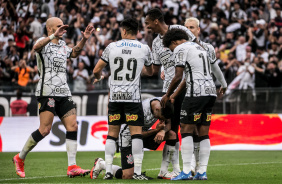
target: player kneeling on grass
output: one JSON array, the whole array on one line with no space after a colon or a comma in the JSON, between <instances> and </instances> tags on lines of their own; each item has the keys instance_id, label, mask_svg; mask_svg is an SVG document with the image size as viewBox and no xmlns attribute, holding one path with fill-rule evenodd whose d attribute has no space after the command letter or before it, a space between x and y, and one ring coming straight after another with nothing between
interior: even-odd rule
<instances>
[{"instance_id":1,"label":"player kneeling on grass","mask_svg":"<svg viewBox=\"0 0 282 184\"><path fill-rule=\"evenodd\" d=\"M170 103L167 104L166 108L161 108L160 102L162 97L154 97L149 99L143 100L142 103L144 114L144 125L142 133L143 139L143 147L152 150L156 150L163 141L166 141L163 151L163 157L160 172L158 176L159 179L171 179L172 175L174 177L178 175L178 172L168 172L168 166L170 162L170 159L174 160L179 158L175 149L176 139L176 135L174 131L170 130L171 126L171 121L170 119L173 115L173 105ZM132 155L131 148L132 143L128 125L123 124L120 133L121 158L122 168L118 166L113 166L113 172L116 178L131 179L134 173L134 163ZM92 169L90 174L91 178L96 179L101 171L105 169L105 161L101 158L97 158ZM150 129L153 125L158 119L160 120L155 129Z\"/></svg>"},{"instance_id":2,"label":"player kneeling on grass","mask_svg":"<svg viewBox=\"0 0 282 184\"><path fill-rule=\"evenodd\" d=\"M165 47L169 47L173 51L175 64L175 75L171 82L167 93L163 97L161 102L163 107L165 107L168 100L173 100L171 96L174 90L178 87L179 92L186 90L185 98L182 104L181 111L181 128L182 142L181 151L183 163L183 171L176 177L171 180L207 180L207 176L206 174L208 162L210 154L210 142L208 134L211 121L212 108L213 108L216 98L216 88L212 77L211 70L223 87L220 90L221 94L225 92L227 85L222 73L215 61L212 61L208 58L207 51L197 44L192 42L187 42L188 38L186 33L179 29L170 29L165 35L163 39L163 43ZM193 132L196 126L199 126L199 138L200 142L199 161L200 166L194 178L192 177L191 166L191 162L194 149L193 142ZM185 79L181 82L184 71Z\"/></svg>"}]
</instances>

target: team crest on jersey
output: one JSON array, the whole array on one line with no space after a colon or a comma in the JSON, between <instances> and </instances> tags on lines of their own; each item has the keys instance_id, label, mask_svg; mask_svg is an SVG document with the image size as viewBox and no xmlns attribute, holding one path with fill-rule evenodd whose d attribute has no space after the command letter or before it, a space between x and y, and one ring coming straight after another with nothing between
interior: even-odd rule
<instances>
[{"instance_id":1,"label":"team crest on jersey","mask_svg":"<svg viewBox=\"0 0 282 184\"><path fill-rule=\"evenodd\" d=\"M115 114L113 115L109 115L109 122L116 121L116 120L120 120L120 114Z\"/></svg>"},{"instance_id":2,"label":"team crest on jersey","mask_svg":"<svg viewBox=\"0 0 282 184\"><path fill-rule=\"evenodd\" d=\"M47 103L49 107L54 107L55 105L55 100L52 98L48 98L49 100L49 102Z\"/></svg>"},{"instance_id":3,"label":"team crest on jersey","mask_svg":"<svg viewBox=\"0 0 282 184\"><path fill-rule=\"evenodd\" d=\"M127 123L129 121L136 121L138 119L138 115L131 114L133 115L126 115L126 119Z\"/></svg>"},{"instance_id":4,"label":"team crest on jersey","mask_svg":"<svg viewBox=\"0 0 282 184\"><path fill-rule=\"evenodd\" d=\"M201 114L203 113L194 113L194 121L196 121L201 118Z\"/></svg>"},{"instance_id":5,"label":"team crest on jersey","mask_svg":"<svg viewBox=\"0 0 282 184\"><path fill-rule=\"evenodd\" d=\"M127 158L127 163L129 164L133 164L134 162L132 154L130 154L126 156Z\"/></svg>"}]
</instances>

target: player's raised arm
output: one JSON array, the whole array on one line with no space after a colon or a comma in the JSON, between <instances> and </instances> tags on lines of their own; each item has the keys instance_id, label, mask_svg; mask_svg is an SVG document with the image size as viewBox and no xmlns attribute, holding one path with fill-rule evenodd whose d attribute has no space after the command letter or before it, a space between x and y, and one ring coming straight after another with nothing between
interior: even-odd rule
<instances>
[{"instance_id":1,"label":"player's raised arm","mask_svg":"<svg viewBox=\"0 0 282 184\"><path fill-rule=\"evenodd\" d=\"M81 30L82 37L83 36L80 42L74 47L73 46L73 51L71 55L72 58L74 58L78 57L84 46L88 38L90 38L90 37L95 29L94 28L93 26L89 25L88 25L83 33Z\"/></svg>"},{"instance_id":2,"label":"player's raised arm","mask_svg":"<svg viewBox=\"0 0 282 184\"><path fill-rule=\"evenodd\" d=\"M99 60L94 69L93 68L93 73L95 78L93 84L94 84L102 80L104 77L105 76L101 75L102 70L107 64L104 60L100 59Z\"/></svg>"}]
</instances>

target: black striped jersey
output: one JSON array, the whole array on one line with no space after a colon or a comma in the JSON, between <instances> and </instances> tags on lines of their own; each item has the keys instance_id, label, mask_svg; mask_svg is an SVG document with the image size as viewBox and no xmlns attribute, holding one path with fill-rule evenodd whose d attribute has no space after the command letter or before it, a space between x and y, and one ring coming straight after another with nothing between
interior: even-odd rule
<instances>
[{"instance_id":1,"label":"black striped jersey","mask_svg":"<svg viewBox=\"0 0 282 184\"><path fill-rule=\"evenodd\" d=\"M59 40L58 44L53 44L55 43L49 42L45 47L44 46L40 52L36 53L37 62L38 70L40 75L40 79L36 89L35 96L62 96L71 96L71 92L67 83L67 77L66 73L67 59L71 56L72 48L68 47L63 40ZM45 38L41 36L36 43Z\"/></svg>"},{"instance_id":2,"label":"black striped jersey","mask_svg":"<svg viewBox=\"0 0 282 184\"><path fill-rule=\"evenodd\" d=\"M174 58L176 67L184 67L185 69L184 71L185 75L187 91L186 92L186 97L210 96L216 96L216 89L211 73L211 62L209 58L208 60L208 55L206 50L196 43L192 42L186 42L179 45L174 49Z\"/></svg>"},{"instance_id":3,"label":"black striped jersey","mask_svg":"<svg viewBox=\"0 0 282 184\"><path fill-rule=\"evenodd\" d=\"M148 131L154 124L158 119L154 117L151 106L151 102L155 100L161 101L161 97L152 97L154 98L149 98L142 101L143 110L144 114L144 125L142 129L142 131ZM126 147L131 146L131 136L130 131L128 125L124 124L121 125L120 136L120 145L121 143L122 147Z\"/></svg>"},{"instance_id":4,"label":"black striped jersey","mask_svg":"<svg viewBox=\"0 0 282 184\"><path fill-rule=\"evenodd\" d=\"M167 92L168 89L171 81L173 78L175 74L174 62L171 56L172 56L173 52L170 49L163 46L163 39L161 35L159 33L158 36L153 40L152 47L153 60L153 64L158 65L162 65L164 69L165 78L163 82L163 88L162 92ZM176 28L186 31L187 34L189 38L189 41L194 41L196 38L191 32L189 29L184 26L178 25L171 25L170 24L169 29L178 29Z\"/></svg>"},{"instance_id":5,"label":"black striped jersey","mask_svg":"<svg viewBox=\"0 0 282 184\"><path fill-rule=\"evenodd\" d=\"M153 63L151 63L152 54L148 45L143 44L138 41L128 39L125 39L109 44L104 51L101 57L103 61L109 64L111 72L110 87L110 93L109 102L141 102L141 93L140 76L143 66L149 66Z\"/></svg>"}]
</instances>

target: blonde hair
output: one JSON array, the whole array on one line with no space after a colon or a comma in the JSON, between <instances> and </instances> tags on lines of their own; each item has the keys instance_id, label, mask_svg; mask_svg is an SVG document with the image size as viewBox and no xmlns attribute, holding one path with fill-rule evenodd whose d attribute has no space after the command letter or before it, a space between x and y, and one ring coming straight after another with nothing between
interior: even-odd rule
<instances>
[{"instance_id":1,"label":"blonde hair","mask_svg":"<svg viewBox=\"0 0 282 184\"><path fill-rule=\"evenodd\" d=\"M198 24L200 24L198 19L194 17L190 17L186 19L185 22L185 26L186 24L186 23L192 21L196 22L196 23L199 28L200 25Z\"/></svg>"}]
</instances>

